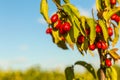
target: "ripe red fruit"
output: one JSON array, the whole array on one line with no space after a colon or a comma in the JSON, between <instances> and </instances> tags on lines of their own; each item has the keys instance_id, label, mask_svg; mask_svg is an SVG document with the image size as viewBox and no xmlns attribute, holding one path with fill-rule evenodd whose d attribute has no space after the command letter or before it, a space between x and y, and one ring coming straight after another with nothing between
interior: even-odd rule
<instances>
[{"instance_id":1,"label":"ripe red fruit","mask_svg":"<svg viewBox=\"0 0 120 80\"><path fill-rule=\"evenodd\" d=\"M116 0L110 0L110 2L113 6L114 5L116 4Z\"/></svg>"},{"instance_id":2,"label":"ripe red fruit","mask_svg":"<svg viewBox=\"0 0 120 80\"><path fill-rule=\"evenodd\" d=\"M107 67L110 67L112 64L110 59L105 59L105 63Z\"/></svg>"},{"instance_id":3,"label":"ripe red fruit","mask_svg":"<svg viewBox=\"0 0 120 80\"><path fill-rule=\"evenodd\" d=\"M62 21L61 20L57 20L55 28L58 29L59 29L62 23Z\"/></svg>"},{"instance_id":4,"label":"ripe red fruit","mask_svg":"<svg viewBox=\"0 0 120 80\"><path fill-rule=\"evenodd\" d=\"M120 17L117 15L115 19L116 22L119 22L120 21Z\"/></svg>"},{"instance_id":5,"label":"ripe red fruit","mask_svg":"<svg viewBox=\"0 0 120 80\"><path fill-rule=\"evenodd\" d=\"M51 21L52 23L56 22L58 19L58 14L54 14L53 16L52 14Z\"/></svg>"},{"instance_id":6,"label":"ripe red fruit","mask_svg":"<svg viewBox=\"0 0 120 80\"><path fill-rule=\"evenodd\" d=\"M108 35L111 36L113 35L113 29L110 27L108 27Z\"/></svg>"},{"instance_id":7,"label":"ripe red fruit","mask_svg":"<svg viewBox=\"0 0 120 80\"><path fill-rule=\"evenodd\" d=\"M51 34L52 32L52 28L47 28L46 30L46 34Z\"/></svg>"},{"instance_id":8,"label":"ripe red fruit","mask_svg":"<svg viewBox=\"0 0 120 80\"><path fill-rule=\"evenodd\" d=\"M97 48L99 48L99 50L102 46L101 42L99 40L96 44Z\"/></svg>"},{"instance_id":9,"label":"ripe red fruit","mask_svg":"<svg viewBox=\"0 0 120 80\"><path fill-rule=\"evenodd\" d=\"M70 23L69 22L65 22L63 25L63 30L66 32L70 31Z\"/></svg>"},{"instance_id":10,"label":"ripe red fruit","mask_svg":"<svg viewBox=\"0 0 120 80\"><path fill-rule=\"evenodd\" d=\"M115 20L117 18L115 17L119 15L116 14L113 14L111 17L112 20Z\"/></svg>"},{"instance_id":11,"label":"ripe red fruit","mask_svg":"<svg viewBox=\"0 0 120 80\"><path fill-rule=\"evenodd\" d=\"M85 31L86 35L89 35L90 33L90 29L86 29Z\"/></svg>"},{"instance_id":12,"label":"ripe red fruit","mask_svg":"<svg viewBox=\"0 0 120 80\"><path fill-rule=\"evenodd\" d=\"M108 48L108 46L106 42L102 41L101 44L102 47L100 47L104 50Z\"/></svg>"},{"instance_id":13,"label":"ripe red fruit","mask_svg":"<svg viewBox=\"0 0 120 80\"><path fill-rule=\"evenodd\" d=\"M59 29L60 34L64 34L67 33L63 30L64 24L61 24L60 28Z\"/></svg>"},{"instance_id":14,"label":"ripe red fruit","mask_svg":"<svg viewBox=\"0 0 120 80\"><path fill-rule=\"evenodd\" d=\"M77 40L78 43L80 44L84 42L85 41L85 37L82 35L80 35Z\"/></svg>"},{"instance_id":15,"label":"ripe red fruit","mask_svg":"<svg viewBox=\"0 0 120 80\"><path fill-rule=\"evenodd\" d=\"M96 27L96 31L97 33L101 33L102 32L101 28L97 23Z\"/></svg>"},{"instance_id":16,"label":"ripe red fruit","mask_svg":"<svg viewBox=\"0 0 120 80\"><path fill-rule=\"evenodd\" d=\"M91 50L95 50L96 47L95 44L91 44L93 45L89 45L89 49Z\"/></svg>"}]
</instances>

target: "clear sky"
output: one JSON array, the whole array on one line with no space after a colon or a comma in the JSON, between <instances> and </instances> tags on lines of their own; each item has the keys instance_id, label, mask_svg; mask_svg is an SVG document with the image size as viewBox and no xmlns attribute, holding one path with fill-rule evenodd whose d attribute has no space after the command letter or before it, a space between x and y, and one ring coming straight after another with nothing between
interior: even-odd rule
<instances>
[{"instance_id":1,"label":"clear sky","mask_svg":"<svg viewBox=\"0 0 120 80\"><path fill-rule=\"evenodd\" d=\"M72 65L75 61L80 60L85 60L90 63L91 63L96 67L100 66L99 65L99 60L96 52L95 50L95 55L93 58L92 56L88 54L83 57L83 56L80 55L76 48L74 51L70 49L65 51L59 48L53 43L50 35L46 35L45 31L47 27L47 25L44 20L42 16L39 12L40 6L40 0L0 0L0 67L3 68L24 69L32 65L36 65L36 64L40 65L43 69L51 69L58 68L58 67L62 68L67 65ZM91 16L91 9L95 7L95 0L71 0L71 1L80 11L81 15ZM49 9L49 15L51 16L56 10L56 8L52 1L53 0L48 0L50 8Z\"/></svg>"}]
</instances>

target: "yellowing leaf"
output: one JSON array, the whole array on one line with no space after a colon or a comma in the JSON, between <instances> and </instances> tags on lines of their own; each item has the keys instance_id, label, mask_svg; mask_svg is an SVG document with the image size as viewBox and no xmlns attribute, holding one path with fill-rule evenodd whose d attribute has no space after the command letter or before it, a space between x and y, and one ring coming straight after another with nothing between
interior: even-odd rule
<instances>
[{"instance_id":1,"label":"yellowing leaf","mask_svg":"<svg viewBox=\"0 0 120 80\"><path fill-rule=\"evenodd\" d=\"M95 40L96 36L96 31L94 19L90 19L92 18L88 19L87 20L87 24L89 25L90 29L90 44L93 44Z\"/></svg>"},{"instance_id":2,"label":"yellowing leaf","mask_svg":"<svg viewBox=\"0 0 120 80\"><path fill-rule=\"evenodd\" d=\"M81 44L76 43L77 48L80 53L84 56L83 50L81 48Z\"/></svg>"},{"instance_id":3,"label":"yellowing leaf","mask_svg":"<svg viewBox=\"0 0 120 80\"><path fill-rule=\"evenodd\" d=\"M86 25L86 20L84 16L83 16L79 19L81 19L81 24L85 32L86 27L85 29L86 26L85 23Z\"/></svg>"},{"instance_id":4,"label":"yellowing leaf","mask_svg":"<svg viewBox=\"0 0 120 80\"><path fill-rule=\"evenodd\" d=\"M102 9L102 0L96 0L96 7L99 13Z\"/></svg>"},{"instance_id":5,"label":"yellowing leaf","mask_svg":"<svg viewBox=\"0 0 120 80\"><path fill-rule=\"evenodd\" d=\"M108 10L112 7L111 6L110 0L105 0L105 4Z\"/></svg>"},{"instance_id":6,"label":"yellowing leaf","mask_svg":"<svg viewBox=\"0 0 120 80\"><path fill-rule=\"evenodd\" d=\"M50 17L49 19L48 12L48 4L47 0L41 0L40 7L40 13L41 13L48 24L51 24Z\"/></svg>"},{"instance_id":7,"label":"yellowing leaf","mask_svg":"<svg viewBox=\"0 0 120 80\"><path fill-rule=\"evenodd\" d=\"M112 42L112 43L113 48L118 41L119 39L119 27L114 27L114 34L115 34L114 38Z\"/></svg>"},{"instance_id":8,"label":"yellowing leaf","mask_svg":"<svg viewBox=\"0 0 120 80\"><path fill-rule=\"evenodd\" d=\"M53 30L52 29L52 34L53 42L57 44L61 39L59 35L59 31Z\"/></svg>"},{"instance_id":9,"label":"yellowing leaf","mask_svg":"<svg viewBox=\"0 0 120 80\"><path fill-rule=\"evenodd\" d=\"M70 36L70 34L68 34L64 36L66 41L73 50L74 48L74 44Z\"/></svg>"},{"instance_id":10,"label":"yellowing leaf","mask_svg":"<svg viewBox=\"0 0 120 80\"><path fill-rule=\"evenodd\" d=\"M112 67L106 68L106 78L110 80L117 80L117 73L115 69L111 66Z\"/></svg>"},{"instance_id":11,"label":"yellowing leaf","mask_svg":"<svg viewBox=\"0 0 120 80\"><path fill-rule=\"evenodd\" d=\"M119 4L120 4L120 0L117 0Z\"/></svg>"},{"instance_id":12,"label":"yellowing leaf","mask_svg":"<svg viewBox=\"0 0 120 80\"><path fill-rule=\"evenodd\" d=\"M108 32L106 24L103 20L99 20L99 25L101 26L104 38L107 43L108 41L108 36L109 38L108 33Z\"/></svg>"},{"instance_id":13,"label":"yellowing leaf","mask_svg":"<svg viewBox=\"0 0 120 80\"><path fill-rule=\"evenodd\" d=\"M116 60L120 59L120 56L115 52L117 51L111 50L110 49L109 53L114 60Z\"/></svg>"},{"instance_id":14,"label":"yellowing leaf","mask_svg":"<svg viewBox=\"0 0 120 80\"><path fill-rule=\"evenodd\" d=\"M110 9L110 10L103 13L103 16L106 21L108 21L111 17L112 15L120 11L120 7L115 7L117 8Z\"/></svg>"}]
</instances>

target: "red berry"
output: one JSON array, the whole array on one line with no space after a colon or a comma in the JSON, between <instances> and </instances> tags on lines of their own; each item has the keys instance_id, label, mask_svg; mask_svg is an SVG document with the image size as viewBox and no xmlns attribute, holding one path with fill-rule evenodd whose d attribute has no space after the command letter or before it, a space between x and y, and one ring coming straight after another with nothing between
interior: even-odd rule
<instances>
[{"instance_id":1,"label":"red berry","mask_svg":"<svg viewBox=\"0 0 120 80\"><path fill-rule=\"evenodd\" d=\"M101 28L97 23L96 30L97 33L101 33L102 32Z\"/></svg>"},{"instance_id":2,"label":"red berry","mask_svg":"<svg viewBox=\"0 0 120 80\"><path fill-rule=\"evenodd\" d=\"M58 20L58 16L59 15L56 14L52 15L51 20L52 23L56 22Z\"/></svg>"},{"instance_id":3,"label":"red berry","mask_svg":"<svg viewBox=\"0 0 120 80\"><path fill-rule=\"evenodd\" d=\"M115 19L116 22L119 22L120 21L120 17L117 15Z\"/></svg>"},{"instance_id":4,"label":"red berry","mask_svg":"<svg viewBox=\"0 0 120 80\"><path fill-rule=\"evenodd\" d=\"M110 59L105 59L105 63L107 67L110 67L112 64Z\"/></svg>"},{"instance_id":5,"label":"red berry","mask_svg":"<svg viewBox=\"0 0 120 80\"><path fill-rule=\"evenodd\" d=\"M100 47L104 50L108 48L108 47L107 43L102 41L101 44L102 47Z\"/></svg>"},{"instance_id":6,"label":"red berry","mask_svg":"<svg viewBox=\"0 0 120 80\"><path fill-rule=\"evenodd\" d=\"M63 30L64 24L61 24L60 28L59 29L60 34L64 34L67 33Z\"/></svg>"},{"instance_id":7,"label":"red berry","mask_svg":"<svg viewBox=\"0 0 120 80\"><path fill-rule=\"evenodd\" d=\"M91 44L93 45L89 45L89 49L91 50L95 50L96 47L95 44Z\"/></svg>"},{"instance_id":8,"label":"red berry","mask_svg":"<svg viewBox=\"0 0 120 80\"><path fill-rule=\"evenodd\" d=\"M52 28L47 28L46 30L46 34L51 34L52 32Z\"/></svg>"},{"instance_id":9,"label":"red berry","mask_svg":"<svg viewBox=\"0 0 120 80\"><path fill-rule=\"evenodd\" d=\"M116 0L110 0L110 2L113 6L114 5L116 4Z\"/></svg>"},{"instance_id":10,"label":"red berry","mask_svg":"<svg viewBox=\"0 0 120 80\"><path fill-rule=\"evenodd\" d=\"M97 48L99 48L99 50L102 46L101 42L99 40L96 44Z\"/></svg>"},{"instance_id":11,"label":"red berry","mask_svg":"<svg viewBox=\"0 0 120 80\"><path fill-rule=\"evenodd\" d=\"M109 36L112 36L113 34L113 29L110 27L108 27L108 32Z\"/></svg>"},{"instance_id":12,"label":"red berry","mask_svg":"<svg viewBox=\"0 0 120 80\"><path fill-rule=\"evenodd\" d=\"M112 20L115 20L118 15L117 14L113 14L111 17Z\"/></svg>"},{"instance_id":13,"label":"red berry","mask_svg":"<svg viewBox=\"0 0 120 80\"><path fill-rule=\"evenodd\" d=\"M56 23L56 24L55 28L58 29L59 29L62 23L61 19L60 21L59 19Z\"/></svg>"},{"instance_id":14,"label":"red berry","mask_svg":"<svg viewBox=\"0 0 120 80\"><path fill-rule=\"evenodd\" d=\"M80 44L84 42L85 38L83 35L80 35L77 40L78 43Z\"/></svg>"},{"instance_id":15,"label":"red berry","mask_svg":"<svg viewBox=\"0 0 120 80\"><path fill-rule=\"evenodd\" d=\"M66 22L62 25L64 25L63 28L64 31L66 32L70 31L70 23L68 22Z\"/></svg>"},{"instance_id":16,"label":"red berry","mask_svg":"<svg viewBox=\"0 0 120 80\"><path fill-rule=\"evenodd\" d=\"M90 33L90 29L86 29L85 31L86 35L89 35Z\"/></svg>"}]
</instances>

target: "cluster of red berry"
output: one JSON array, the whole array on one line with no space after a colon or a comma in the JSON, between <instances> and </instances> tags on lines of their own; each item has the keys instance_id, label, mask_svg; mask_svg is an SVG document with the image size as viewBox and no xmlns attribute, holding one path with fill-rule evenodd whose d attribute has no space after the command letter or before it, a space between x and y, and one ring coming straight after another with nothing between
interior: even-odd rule
<instances>
[{"instance_id":1,"label":"cluster of red berry","mask_svg":"<svg viewBox=\"0 0 120 80\"><path fill-rule=\"evenodd\" d=\"M71 27L69 22L65 21L67 22L62 22L62 20L60 20L58 14L57 13L51 16L53 17L50 18L53 25L55 22L55 29L59 30L60 35L61 34L64 34L68 32L69 32ZM51 34L52 32L52 28L47 28L46 32L47 34Z\"/></svg>"},{"instance_id":2,"label":"cluster of red berry","mask_svg":"<svg viewBox=\"0 0 120 80\"><path fill-rule=\"evenodd\" d=\"M96 48L104 50L108 48L108 46L106 42L101 40L97 41L95 44L89 45L89 47L90 50L95 50L95 48ZM85 40L85 36L81 35L77 38L79 39L76 41L80 44L82 44ZM96 27L96 33L98 34L102 34L102 30L100 26L97 24ZM111 36L113 35L113 31L112 27L108 27L108 35ZM88 29L86 29L86 34L89 35L90 34L90 30Z\"/></svg>"},{"instance_id":3,"label":"cluster of red berry","mask_svg":"<svg viewBox=\"0 0 120 80\"><path fill-rule=\"evenodd\" d=\"M113 14L111 17L111 19L117 22L119 22L120 20L120 16L116 15L118 14ZM110 0L111 5L115 5L116 4L116 0Z\"/></svg>"}]
</instances>

